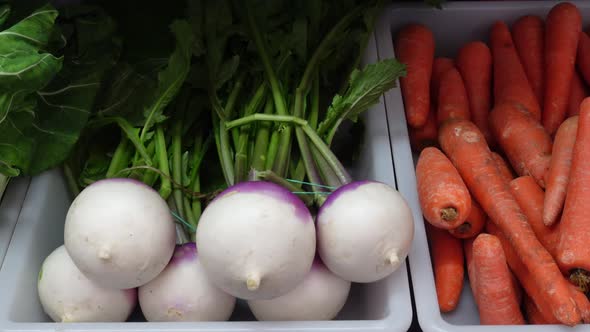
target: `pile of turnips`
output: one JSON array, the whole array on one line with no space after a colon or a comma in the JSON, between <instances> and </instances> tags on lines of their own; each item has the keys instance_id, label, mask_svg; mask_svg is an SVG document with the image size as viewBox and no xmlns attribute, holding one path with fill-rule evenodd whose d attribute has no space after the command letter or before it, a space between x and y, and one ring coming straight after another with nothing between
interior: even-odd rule
<instances>
[{"instance_id":1,"label":"pile of turnips","mask_svg":"<svg viewBox=\"0 0 590 332\"><path fill-rule=\"evenodd\" d=\"M367 283L383 279L395 271L406 258L414 233L412 213L402 196L388 185L373 181L359 181L346 184L329 194L314 217L300 198L280 185L264 181L245 181L229 187L215 197L202 212L196 231L196 242L177 243L176 226L168 205L154 189L139 181L115 178L98 181L85 188L72 202L65 220L64 243L46 258L39 273L38 292L43 309L56 322L121 322L127 320L138 304L147 321L225 321L232 315L237 299L245 300L257 320L327 320L335 318L347 299L352 282Z\"/></svg>"}]
</instances>

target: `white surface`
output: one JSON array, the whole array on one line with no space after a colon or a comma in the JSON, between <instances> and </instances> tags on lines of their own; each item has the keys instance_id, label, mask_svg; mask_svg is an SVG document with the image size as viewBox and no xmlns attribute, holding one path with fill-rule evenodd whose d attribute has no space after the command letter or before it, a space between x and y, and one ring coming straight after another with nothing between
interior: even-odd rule
<instances>
[{"instance_id":1,"label":"white surface","mask_svg":"<svg viewBox=\"0 0 590 332\"><path fill-rule=\"evenodd\" d=\"M256 322L244 302L238 302L231 322L183 323L146 323L140 320L132 323L69 324L51 323L40 307L36 289L37 272L44 258L54 249L63 243L63 232L64 220L70 200L64 179L59 171L49 171L33 180L15 230L14 237L5 259L5 267L0 273L0 331L146 331L260 331L299 331L312 332L335 331L405 331L409 328L412 317L410 294L405 263L389 277L378 282L366 285L353 285L347 302L336 320L315 322ZM390 142L384 105L382 98L380 103L363 115L366 128L362 150L358 159L361 163L354 170L353 177L376 180L395 186L395 179ZM371 38L365 63L377 60L375 40Z\"/></svg>"},{"instance_id":2,"label":"white surface","mask_svg":"<svg viewBox=\"0 0 590 332\"><path fill-rule=\"evenodd\" d=\"M0 198L0 266L2 266L3 261L15 228L30 182L30 178L26 177L19 177L11 179L2 198Z\"/></svg>"},{"instance_id":3,"label":"white surface","mask_svg":"<svg viewBox=\"0 0 590 332\"><path fill-rule=\"evenodd\" d=\"M541 331L545 332L560 331L590 331L589 325L579 325L574 328L558 325L528 326L480 326L477 310L467 282L464 287L459 306L454 312L441 315L438 306L430 257L417 192L413 156L410 149L401 93L399 87L385 94L385 100L398 189L409 202L414 214L416 233L409 256L409 262L418 320L421 328L425 331L489 332L496 331ZM413 22L425 24L434 32L436 46L436 56L445 56L454 57L461 46L470 41L481 40L487 43L492 22L503 19L509 26L522 15L530 14L544 16L559 1L520 1L516 2L502 1L477 2L458 2L446 4L442 11L417 4L395 4L388 7L377 24L376 31L379 59L394 58L393 38L395 33L404 25ZM580 7L584 20L585 26L590 22L590 1L571 1Z\"/></svg>"}]
</instances>

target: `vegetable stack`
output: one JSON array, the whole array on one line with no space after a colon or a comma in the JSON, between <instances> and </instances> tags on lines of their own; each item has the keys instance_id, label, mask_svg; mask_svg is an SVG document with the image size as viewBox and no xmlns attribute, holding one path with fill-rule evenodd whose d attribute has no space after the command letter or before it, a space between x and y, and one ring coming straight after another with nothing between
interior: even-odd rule
<instances>
[{"instance_id":1,"label":"vegetable stack","mask_svg":"<svg viewBox=\"0 0 590 332\"><path fill-rule=\"evenodd\" d=\"M529 15L521 16L510 28L505 22L497 21L489 27L489 44L476 40L469 41L457 51L455 59L433 55L431 41L423 42L430 47L408 45L398 36L393 42L413 49L398 55L402 61L433 63L432 76L424 78L431 84L413 88L411 93L431 100L428 118L438 119L437 123L416 124L407 116L411 145L418 158L416 168L418 194L428 232L437 292L441 312L449 312L457 307L462 288L454 286L466 269L480 315L481 324L488 325L544 323L574 325L589 322L590 258L588 251L590 219L585 211L589 194L585 189L590 178L587 171L590 105L588 90L588 35L583 31L580 11L574 4L563 2L552 7L545 18ZM419 112L412 106L415 101L403 93L406 112ZM413 72L409 65L407 77L422 75L424 71ZM415 30L415 23L399 30L401 37L408 28ZM426 26L422 26L421 36L432 35ZM447 221L449 210L454 211L452 223ZM412 59L403 59L403 54L412 54Z\"/></svg>"}]
</instances>

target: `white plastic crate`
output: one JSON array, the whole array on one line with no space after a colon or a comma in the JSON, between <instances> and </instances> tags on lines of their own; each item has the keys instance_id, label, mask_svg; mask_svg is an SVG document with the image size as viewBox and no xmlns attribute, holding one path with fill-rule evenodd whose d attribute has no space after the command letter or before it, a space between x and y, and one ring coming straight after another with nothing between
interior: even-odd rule
<instances>
[{"instance_id":1,"label":"white plastic crate","mask_svg":"<svg viewBox=\"0 0 590 332\"><path fill-rule=\"evenodd\" d=\"M465 282L458 308L451 313L441 314L438 305L430 256L417 191L414 165L417 157L410 149L408 134L401 91L399 87L385 93L385 104L390 132L397 187L410 204L414 214L415 224L415 238L408 258L418 322L422 330L429 332L455 331L459 332L484 331L490 332L511 331L531 332L538 331L549 332L590 330L589 325L579 325L574 328L558 325L490 326L479 325L479 316L466 275ZM375 32L379 59L394 58L393 38L399 29L409 23L420 23L429 27L434 35L436 46L435 56L445 56L454 58L459 48L469 41L479 40L488 43L491 26L496 20L503 20L509 26L521 16L529 14L538 15L544 18L549 11L559 1L468 1L446 3L441 11L418 3L392 4L385 10L377 24ZM584 28L590 21L590 1L570 1L578 6L584 19Z\"/></svg>"},{"instance_id":2,"label":"white plastic crate","mask_svg":"<svg viewBox=\"0 0 590 332\"><path fill-rule=\"evenodd\" d=\"M13 240L7 252L4 268L0 273L0 331L166 331L318 331L408 331L412 318L410 292L405 262L392 276L378 282L364 285L354 284L347 303L336 319L331 321L281 322L256 322L245 303L239 300L230 322L158 323L145 323L138 310L128 323L54 323L44 314L38 299L36 284L38 271L44 258L54 249L63 243L63 233L64 219L71 200L61 171L51 170L33 179L17 224ZM363 115L366 128L359 162L352 171L354 178L373 179L395 186L395 178L384 104L383 100ZM374 62L377 58L375 38L371 38L363 63Z\"/></svg>"},{"instance_id":3,"label":"white plastic crate","mask_svg":"<svg viewBox=\"0 0 590 332\"><path fill-rule=\"evenodd\" d=\"M25 197L30 181L30 177L19 177L11 179L2 198L0 200L0 266L2 266L3 261L15 228Z\"/></svg>"}]
</instances>

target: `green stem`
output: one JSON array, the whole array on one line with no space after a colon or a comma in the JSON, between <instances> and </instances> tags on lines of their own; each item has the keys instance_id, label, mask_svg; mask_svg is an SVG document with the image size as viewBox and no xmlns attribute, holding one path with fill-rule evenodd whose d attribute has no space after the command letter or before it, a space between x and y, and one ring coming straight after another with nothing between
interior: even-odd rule
<instances>
[{"instance_id":1,"label":"green stem","mask_svg":"<svg viewBox=\"0 0 590 332\"><path fill-rule=\"evenodd\" d=\"M325 158L321 155L316 147L312 145L312 153L316 161L320 173L324 183L332 187L338 187L342 184L336 174L327 162Z\"/></svg>"},{"instance_id":2,"label":"green stem","mask_svg":"<svg viewBox=\"0 0 590 332\"><path fill-rule=\"evenodd\" d=\"M78 196L81 191L73 172L70 166L64 163L63 167L63 171L68 187L70 191L73 196L74 197ZM0 178L1 177L5 175L0 174ZM0 193L0 200L2 196Z\"/></svg>"},{"instance_id":3,"label":"green stem","mask_svg":"<svg viewBox=\"0 0 590 332\"><path fill-rule=\"evenodd\" d=\"M183 198L183 206L184 210L183 214L186 216L185 219L192 227L192 229L187 229L187 231L190 235L192 241L193 240L194 242L195 236L195 232L197 224L197 221L193 213L189 198L185 196Z\"/></svg>"},{"instance_id":4,"label":"green stem","mask_svg":"<svg viewBox=\"0 0 590 332\"><path fill-rule=\"evenodd\" d=\"M218 149L218 153L220 156L220 160L222 169L226 183L229 186L233 185L234 178L234 174L233 163L229 143L229 139L228 130L222 126L224 126L224 122L220 120L213 116L214 126L214 132Z\"/></svg>"},{"instance_id":5,"label":"green stem","mask_svg":"<svg viewBox=\"0 0 590 332\"><path fill-rule=\"evenodd\" d=\"M115 176L119 171L123 169L127 166L129 162L128 149L129 145L129 141L126 137L122 137L120 142L117 147L110 162L109 167L106 174L106 178L111 178Z\"/></svg>"},{"instance_id":6,"label":"green stem","mask_svg":"<svg viewBox=\"0 0 590 332\"><path fill-rule=\"evenodd\" d=\"M175 183L179 184L182 183L182 176L183 172L182 165L182 140L181 136L182 132L182 121L176 121L172 129L172 141L171 145L172 159L172 177ZM174 200L181 217L186 218L185 210L182 191L175 186L173 193Z\"/></svg>"},{"instance_id":7,"label":"green stem","mask_svg":"<svg viewBox=\"0 0 590 332\"><path fill-rule=\"evenodd\" d=\"M250 128L244 126L239 129L239 137L236 145L235 166L235 183L241 182L247 179L248 173L247 164L248 166L248 147L250 131ZM252 99L248 104L245 109L244 115L248 116L257 112L264 100L266 83L262 83L257 89Z\"/></svg>"},{"instance_id":8,"label":"green stem","mask_svg":"<svg viewBox=\"0 0 590 332\"><path fill-rule=\"evenodd\" d=\"M264 122L259 124L256 135L253 154L253 158L251 168L260 171L265 169L266 164L266 160L269 142L270 130L270 123ZM273 110L273 104L272 99L268 98L265 104L264 114L272 114Z\"/></svg>"},{"instance_id":9,"label":"green stem","mask_svg":"<svg viewBox=\"0 0 590 332\"><path fill-rule=\"evenodd\" d=\"M192 199L192 213L196 221L195 228L198 223L198 221L200 218L202 211L202 205L200 199L201 198L196 197ZM201 177L197 176L194 181L192 187L192 191L196 192L200 192L201 188L200 182L200 178Z\"/></svg>"},{"instance_id":10,"label":"green stem","mask_svg":"<svg viewBox=\"0 0 590 332\"><path fill-rule=\"evenodd\" d=\"M254 114L249 116L248 116L225 123L227 129L248 124L255 121L265 121L282 122L294 124L302 128L304 133L308 136L312 144L317 148L319 153L325 158L328 164L336 174L341 184L346 184L352 182L350 177L340 162L330 149L308 124L306 120L292 116L287 116L267 114Z\"/></svg>"},{"instance_id":11,"label":"green stem","mask_svg":"<svg viewBox=\"0 0 590 332\"><path fill-rule=\"evenodd\" d=\"M256 172L255 176L256 178L272 182L281 186L292 192L301 192L302 190L301 188L279 176L275 173L269 170L265 171ZM313 195L297 195L306 205L311 206L314 201Z\"/></svg>"},{"instance_id":12,"label":"green stem","mask_svg":"<svg viewBox=\"0 0 590 332\"><path fill-rule=\"evenodd\" d=\"M152 166L153 164L151 159L145 147L139 138L134 128L128 121L123 118L119 117L109 117L93 121L89 126L99 127L109 123L116 123L122 130L134 146L138 153L140 157L144 159L144 160L148 166Z\"/></svg>"},{"instance_id":13,"label":"green stem","mask_svg":"<svg viewBox=\"0 0 590 332\"><path fill-rule=\"evenodd\" d=\"M161 183L159 192L162 198L167 200L170 195L172 191L171 183L170 178L170 172L168 162L168 157L165 138L164 133L162 126L158 126L156 130L155 141L156 139L156 157L159 162L159 167L162 173L161 178Z\"/></svg>"},{"instance_id":14,"label":"green stem","mask_svg":"<svg viewBox=\"0 0 590 332\"><path fill-rule=\"evenodd\" d=\"M158 178L158 174L149 170L145 170L141 181L145 183L149 186L153 186ZM151 140L147 147L147 151L150 156L156 156L156 144L155 140ZM141 171L137 169L130 173L132 178L139 178ZM131 166L140 166L141 159L137 159ZM157 158L155 167L159 167L159 162Z\"/></svg>"},{"instance_id":15,"label":"green stem","mask_svg":"<svg viewBox=\"0 0 590 332\"><path fill-rule=\"evenodd\" d=\"M280 135L279 133L276 129L271 135L271 136L266 157L266 163L264 169L268 170L272 169L277 155L279 145L279 141Z\"/></svg>"},{"instance_id":16,"label":"green stem","mask_svg":"<svg viewBox=\"0 0 590 332\"><path fill-rule=\"evenodd\" d=\"M317 70L312 84L311 99L311 109L310 113L308 117L308 121L311 128L315 130L317 129L319 115L320 93L320 88L319 73Z\"/></svg>"}]
</instances>

